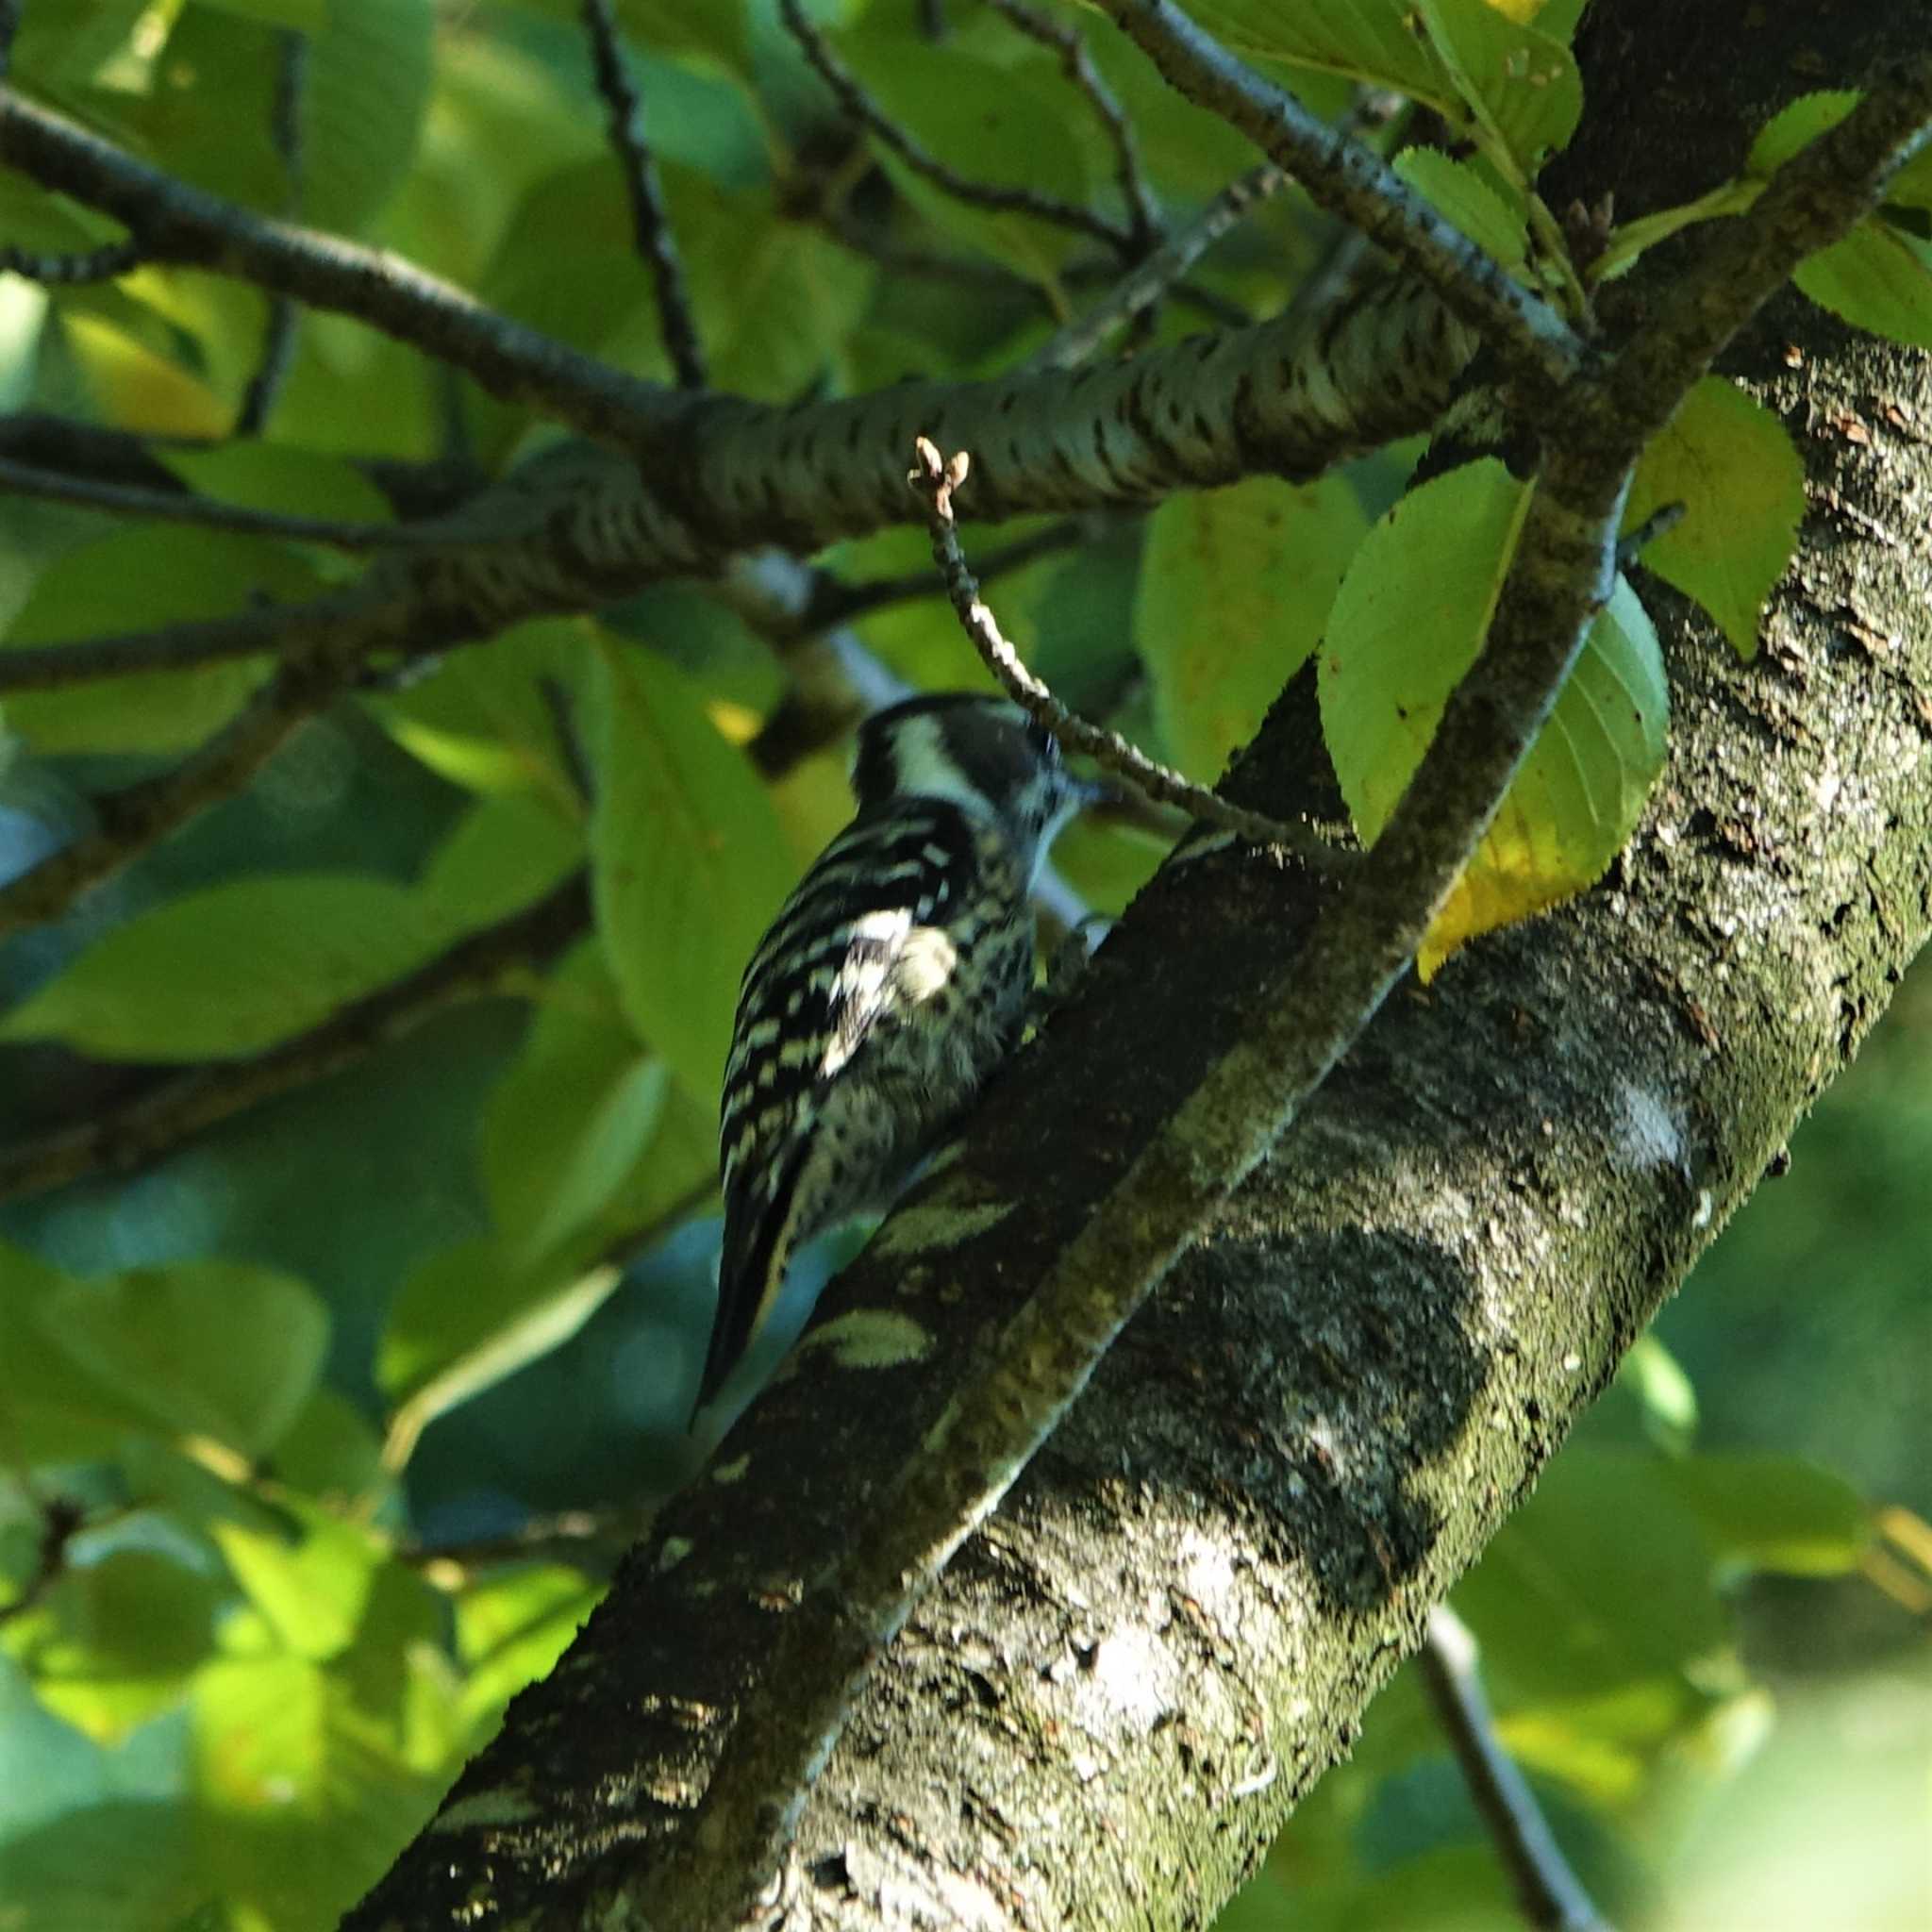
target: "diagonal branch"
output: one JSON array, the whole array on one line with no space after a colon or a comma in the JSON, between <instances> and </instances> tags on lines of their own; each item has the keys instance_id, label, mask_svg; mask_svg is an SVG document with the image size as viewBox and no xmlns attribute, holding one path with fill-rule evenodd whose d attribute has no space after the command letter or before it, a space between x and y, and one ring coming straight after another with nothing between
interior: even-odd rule
<instances>
[{"instance_id":1,"label":"diagonal branch","mask_svg":"<svg viewBox=\"0 0 1932 1932\"><path fill-rule=\"evenodd\" d=\"M1145 52L1175 91L1246 134L1324 208L1359 228L1431 288L1458 317L1479 329L1516 370L1545 384L1560 382L1581 365L1585 347L1557 311L1512 279L1491 257L1407 188L1379 158L1358 142L1327 127L1291 95L1244 65L1169 0L1096 0L1096 4Z\"/></svg>"},{"instance_id":2,"label":"diagonal branch","mask_svg":"<svg viewBox=\"0 0 1932 1932\"><path fill-rule=\"evenodd\" d=\"M0 458L0 497L9 493L64 502L115 515L143 517L288 541L312 542L353 553L385 548L443 548L499 541L502 532L479 525L466 530L460 520L417 524L391 524L326 519L217 502L187 491L172 491L94 480L65 472L42 469Z\"/></svg>"},{"instance_id":3,"label":"diagonal branch","mask_svg":"<svg viewBox=\"0 0 1932 1932\"><path fill-rule=\"evenodd\" d=\"M147 165L67 119L0 85L0 161L125 223L143 259L214 270L304 302L347 314L460 369L502 400L535 405L589 435L640 448L657 448L688 406L656 387L634 379L502 315L463 291L388 253L257 214Z\"/></svg>"},{"instance_id":4,"label":"diagonal branch","mask_svg":"<svg viewBox=\"0 0 1932 1932\"><path fill-rule=\"evenodd\" d=\"M871 132L910 168L959 202L994 211L1017 213L1099 240L1124 256L1135 252L1135 234L1085 208L1029 188L988 183L959 175L886 113L883 108L841 61L806 12L801 0L779 0L781 15L807 58L838 99L849 117Z\"/></svg>"},{"instance_id":5,"label":"diagonal branch","mask_svg":"<svg viewBox=\"0 0 1932 1932\"><path fill-rule=\"evenodd\" d=\"M708 386L706 363L685 279L681 258L664 203L655 159L646 136L642 97L625 61L610 0L582 0L582 16L591 43L594 80L608 110L610 142L617 153L630 208L638 251L647 264L653 279L662 336L681 388L699 391Z\"/></svg>"},{"instance_id":6,"label":"diagonal branch","mask_svg":"<svg viewBox=\"0 0 1932 1932\"><path fill-rule=\"evenodd\" d=\"M1611 1932L1565 1859L1522 1773L1501 1745L1480 1675L1476 1644L1467 1625L1444 1604L1430 1612L1425 1641L1416 1656L1422 1675L1480 1813L1515 1888L1527 1923L1541 1932Z\"/></svg>"},{"instance_id":7,"label":"diagonal branch","mask_svg":"<svg viewBox=\"0 0 1932 1932\"><path fill-rule=\"evenodd\" d=\"M996 1344L986 1370L957 1393L886 1495L870 1508L855 1544L789 1616L772 1659L773 1680L794 1688L784 1700L755 1707L728 1734L691 1827L648 1874L645 1908L705 1932L735 1927L752 1891L769 1882L860 1682L955 1550L993 1509L1083 1389L1116 1336L1164 1278L1192 1234L1250 1174L1389 996L1489 825L1519 764L1549 714L1613 580L1616 527L1629 476L1559 452L1539 480L1482 657L1448 700L1437 734L1378 842L1320 916L1291 981L1256 1013L1064 1249Z\"/></svg>"}]
</instances>

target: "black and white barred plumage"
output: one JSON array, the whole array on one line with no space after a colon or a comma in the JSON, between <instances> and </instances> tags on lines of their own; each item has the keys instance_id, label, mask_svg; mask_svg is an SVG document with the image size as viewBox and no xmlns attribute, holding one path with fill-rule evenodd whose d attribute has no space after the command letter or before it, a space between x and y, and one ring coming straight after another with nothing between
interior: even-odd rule
<instances>
[{"instance_id":1,"label":"black and white barred plumage","mask_svg":"<svg viewBox=\"0 0 1932 1932\"><path fill-rule=\"evenodd\" d=\"M699 1400L709 1401L772 1310L791 1254L802 1242L865 1209L884 1207L942 1128L961 1112L1020 1037L1033 975L1034 934L1027 895L1052 837L1092 791L1064 770L1054 740L1009 702L954 693L906 701L861 725L852 778L859 812L818 858L780 911L745 971L724 1080L721 1130L724 1225L718 1307Z\"/></svg>"}]
</instances>

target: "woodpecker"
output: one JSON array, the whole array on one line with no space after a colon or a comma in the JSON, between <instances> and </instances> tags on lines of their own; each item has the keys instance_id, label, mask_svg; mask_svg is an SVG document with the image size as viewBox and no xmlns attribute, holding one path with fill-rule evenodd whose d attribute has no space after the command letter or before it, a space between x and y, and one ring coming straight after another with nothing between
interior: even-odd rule
<instances>
[{"instance_id":1,"label":"woodpecker","mask_svg":"<svg viewBox=\"0 0 1932 1932\"><path fill-rule=\"evenodd\" d=\"M1057 742L1015 704L974 693L917 696L875 714L860 725L851 774L858 813L822 853L779 912L744 971L724 1084L720 1139L724 1218L718 1306L697 1407L711 1399L771 1313L791 1253L803 1242L860 1212L884 1208L945 1126L958 1116L1020 1039L1033 979L1035 939L1028 894L1055 834L1099 790L1065 771Z\"/></svg>"}]
</instances>

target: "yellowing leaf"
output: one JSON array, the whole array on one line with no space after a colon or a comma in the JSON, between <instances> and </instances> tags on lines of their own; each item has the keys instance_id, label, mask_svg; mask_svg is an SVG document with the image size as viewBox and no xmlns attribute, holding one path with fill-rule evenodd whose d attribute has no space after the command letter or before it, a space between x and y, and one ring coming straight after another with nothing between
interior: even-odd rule
<instances>
[{"instance_id":1,"label":"yellowing leaf","mask_svg":"<svg viewBox=\"0 0 1932 1932\"><path fill-rule=\"evenodd\" d=\"M229 432L231 407L189 372L103 320L69 308L61 318L76 358L99 397L104 417L138 436L219 438Z\"/></svg>"},{"instance_id":2,"label":"yellowing leaf","mask_svg":"<svg viewBox=\"0 0 1932 1932\"><path fill-rule=\"evenodd\" d=\"M1378 837L1435 733L1447 695L1474 662L1516 544L1529 492L1495 459L1484 459L1424 484L1378 522L1359 549L1338 595L1321 657L1318 685L1325 737L1349 808L1365 839ZM1663 757L1668 691L1654 630L1634 594L1620 580L1546 725L1508 790L1495 820L1424 942L1417 964L1424 978L1463 941L1551 906L1593 882L1628 837Z\"/></svg>"}]
</instances>

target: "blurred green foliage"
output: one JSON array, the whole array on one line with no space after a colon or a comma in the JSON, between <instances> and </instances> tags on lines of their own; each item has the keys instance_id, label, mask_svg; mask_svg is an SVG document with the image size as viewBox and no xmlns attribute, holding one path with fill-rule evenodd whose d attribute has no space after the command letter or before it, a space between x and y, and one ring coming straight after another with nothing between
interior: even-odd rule
<instances>
[{"instance_id":1,"label":"blurred green foliage","mask_svg":"<svg viewBox=\"0 0 1932 1932\"><path fill-rule=\"evenodd\" d=\"M692 1468L683 1426L710 1312L714 1092L740 962L791 878L846 812L836 751L763 780L743 747L784 687L769 649L723 607L671 587L592 619L537 623L338 708L235 797L0 958L0 1139L8 1144L155 1091L176 1068L245 1061L590 866L596 928L493 990L117 1179L95 1177L0 1208L0 1924L57 1932L324 1926L380 1872L520 1688L568 1642L625 1537ZM1922 1926L1932 1907L1909 1857L1927 1738L1922 1574L1874 1541L1874 1505L1932 1515L1922 1414L1932 1349L1924 1176L1932 1165L1932 982L1919 974L1866 1058L1797 1140L1794 1172L1753 1203L1462 1590L1504 1727L1581 1872L1628 1927ZM651 377L670 375L570 0L125 0L30 5L13 68L22 85L192 181L400 251L521 318ZM1009 366L1109 275L1078 238L961 204L844 142L767 0L622 0L700 328L719 384L771 400ZM143 268L108 285L0 284L0 392L152 437L182 482L227 502L317 517L388 518L366 461L467 454L495 471L555 433L342 318L307 315L266 441L225 441L259 350L262 297L212 275ZM1209 777L1323 633L1337 590L1414 460L1404 447L1303 488L1261 480L1113 525L1000 582L1001 614L1058 687ZM1412 152L1404 170L1449 216L1518 259L1535 159L1575 123L1569 5L1526 26L1468 0L1424 0L1433 40L1373 5L1224 5L1208 11L1332 113L1357 73L1407 85L1469 135L1477 160ZM1508 1924L1507 1891L1414 1682L1405 1674L1375 1707L1357 1756L1306 1804L1228 1926ZM355 567L308 543L145 525L9 499L0 584L8 643L60 641L315 595ZM1045 50L963 8L939 90L907 5L825 6L849 60L943 153L1085 200L1115 158ZM11 875L86 821L88 793L155 769L233 714L264 670L246 661L9 700L0 744L0 874ZM1728 524L1700 502L1659 566L1745 641L1790 542L1784 450L1727 389L1656 460L1651 501L1715 463L1765 471L1763 515ZM1242 142L1182 104L1113 36L1094 41L1164 202L1191 208L1248 163ZM1272 311L1324 256L1330 231L1287 194L1238 229L1195 276L1217 299ZM886 605L859 626L879 660L918 686L981 680L951 614L930 598ZM1066 874L1097 908L1123 906L1159 855L1129 830L1080 826L1059 847ZM112 225L0 175L0 226L23 246L89 248ZM299 185L270 137L280 31L310 36ZM827 562L855 582L924 568L925 539L907 529L841 546ZM1656 745L1610 747L1617 797L1641 797ZM1581 884L1622 836L1623 804L1564 881ZM871 222L887 267L812 210Z\"/></svg>"}]
</instances>

